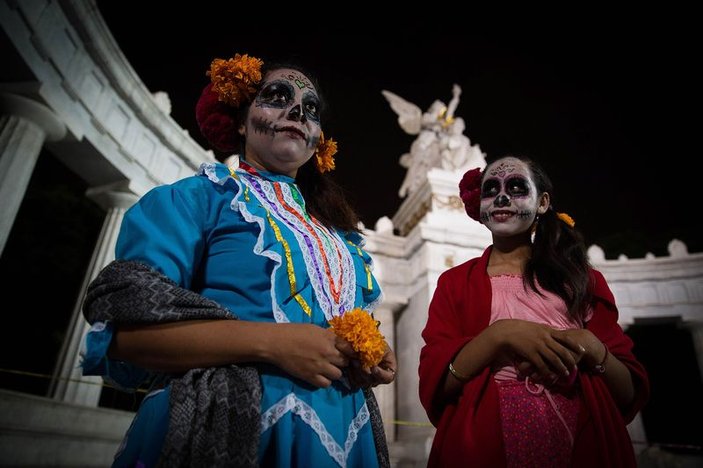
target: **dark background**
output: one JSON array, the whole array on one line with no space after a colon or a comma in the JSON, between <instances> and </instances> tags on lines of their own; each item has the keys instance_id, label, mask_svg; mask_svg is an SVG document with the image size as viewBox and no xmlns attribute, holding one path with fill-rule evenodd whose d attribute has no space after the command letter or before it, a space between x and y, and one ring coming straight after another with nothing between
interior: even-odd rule
<instances>
[{"instance_id":1,"label":"dark background","mask_svg":"<svg viewBox=\"0 0 703 468\"><path fill-rule=\"evenodd\" d=\"M666 245L673 237L686 241L690 251L701 251L700 236L693 233L699 208L693 133L695 128L688 116L695 111L692 32L682 23L671 23L663 13L651 12L650 20L609 14L590 19L583 15L559 21L507 20L489 26L479 18L444 19L434 28L431 16L415 23L354 14L342 21L336 16L324 22L291 8L264 6L255 16L229 7L217 11L211 3L166 13L163 2L142 3L132 10L129 2L98 1L98 7L123 52L150 91L167 91L172 103L172 117L206 148L195 122L194 105L208 80L205 74L213 57L228 58L238 52L257 56L265 60L296 59L317 73L331 110L323 124L326 133L340 142L335 178L347 189L365 224L371 228L381 215L392 217L402 200L396 195L406 171L397 162L414 139L399 127L396 116L380 92L387 89L426 110L435 98L449 103L453 82L464 90L456 114L467 122L466 135L486 153L488 161L509 153L528 155L546 167L556 186L555 208L572 214L588 243L602 245L609 259L624 253L630 257L642 257L647 251L666 256Z\"/></svg>"}]
</instances>

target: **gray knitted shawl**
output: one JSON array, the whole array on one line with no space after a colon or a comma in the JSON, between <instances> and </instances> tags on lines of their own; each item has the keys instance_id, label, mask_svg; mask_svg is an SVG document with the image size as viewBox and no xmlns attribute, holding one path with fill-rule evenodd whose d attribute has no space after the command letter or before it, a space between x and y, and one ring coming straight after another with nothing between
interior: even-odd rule
<instances>
[{"instance_id":1,"label":"gray knitted shawl","mask_svg":"<svg viewBox=\"0 0 703 468\"><path fill-rule=\"evenodd\" d=\"M262 391L256 367L230 365L219 367L192 369L183 375L169 376L171 386L169 424L158 466L177 467L256 467L258 462L258 450L261 427L260 404ZM117 325L151 324L187 320L218 319L237 319L232 313L213 301L179 286L160 273L142 263L118 260L109 264L89 286L83 308L87 322L110 321ZM368 389L363 391L367 401L380 467L390 467L385 436L379 409L372 390Z\"/></svg>"}]
</instances>

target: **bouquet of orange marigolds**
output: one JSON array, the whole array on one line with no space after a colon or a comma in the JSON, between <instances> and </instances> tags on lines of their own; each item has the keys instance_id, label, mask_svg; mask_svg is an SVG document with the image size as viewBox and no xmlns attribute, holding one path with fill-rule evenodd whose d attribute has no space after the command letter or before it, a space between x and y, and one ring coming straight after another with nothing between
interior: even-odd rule
<instances>
[{"instance_id":1,"label":"bouquet of orange marigolds","mask_svg":"<svg viewBox=\"0 0 703 468\"><path fill-rule=\"evenodd\" d=\"M367 312L360 308L356 308L346 312L340 316L333 317L329 322L336 335L348 341L356 352L358 352L363 366L369 368L378 365L381 361L386 351L387 346L384 337L380 332L378 328L379 323Z\"/></svg>"}]
</instances>

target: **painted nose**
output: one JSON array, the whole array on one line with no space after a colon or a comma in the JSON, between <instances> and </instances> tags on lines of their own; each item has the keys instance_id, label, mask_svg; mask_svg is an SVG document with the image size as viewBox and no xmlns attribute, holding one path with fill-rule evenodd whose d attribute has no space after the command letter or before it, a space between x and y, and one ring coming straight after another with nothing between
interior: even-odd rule
<instances>
[{"instance_id":1,"label":"painted nose","mask_svg":"<svg viewBox=\"0 0 703 468\"><path fill-rule=\"evenodd\" d=\"M295 121L299 121L303 123L304 123L306 119L301 106L300 104L297 104L292 107L288 113L288 119Z\"/></svg>"},{"instance_id":2,"label":"painted nose","mask_svg":"<svg viewBox=\"0 0 703 468\"><path fill-rule=\"evenodd\" d=\"M496 198L494 204L497 207L505 207L510 205L510 199L507 195L503 194L502 194L497 197Z\"/></svg>"}]
</instances>

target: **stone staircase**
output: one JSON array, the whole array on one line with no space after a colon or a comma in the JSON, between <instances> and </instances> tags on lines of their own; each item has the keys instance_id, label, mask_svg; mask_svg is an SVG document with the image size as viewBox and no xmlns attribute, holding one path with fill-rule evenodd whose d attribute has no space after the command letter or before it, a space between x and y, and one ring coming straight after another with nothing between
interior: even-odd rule
<instances>
[{"instance_id":1,"label":"stone staircase","mask_svg":"<svg viewBox=\"0 0 703 468\"><path fill-rule=\"evenodd\" d=\"M74 467L109 467L116 451L133 417L133 413L122 411L69 404L43 397L4 390L0 390L0 466L5 467L33 466Z\"/></svg>"}]
</instances>

